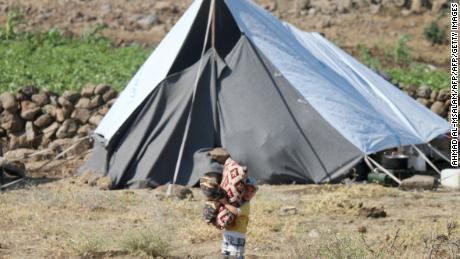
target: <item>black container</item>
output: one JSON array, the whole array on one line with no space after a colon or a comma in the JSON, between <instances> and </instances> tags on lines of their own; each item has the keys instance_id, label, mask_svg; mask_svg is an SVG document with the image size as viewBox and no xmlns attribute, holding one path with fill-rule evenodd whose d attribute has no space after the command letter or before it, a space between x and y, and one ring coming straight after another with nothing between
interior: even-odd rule
<instances>
[{"instance_id":1,"label":"black container","mask_svg":"<svg viewBox=\"0 0 460 259\"><path fill-rule=\"evenodd\" d=\"M382 166L387 169L394 170L403 170L408 169L408 157L409 156L397 154L399 155L384 155L382 159Z\"/></svg>"}]
</instances>

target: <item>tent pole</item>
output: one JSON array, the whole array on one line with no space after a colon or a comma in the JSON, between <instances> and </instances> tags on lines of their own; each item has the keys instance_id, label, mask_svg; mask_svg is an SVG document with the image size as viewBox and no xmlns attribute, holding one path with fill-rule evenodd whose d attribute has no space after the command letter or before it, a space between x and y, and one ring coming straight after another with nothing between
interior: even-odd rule
<instances>
[{"instance_id":1,"label":"tent pole","mask_svg":"<svg viewBox=\"0 0 460 259\"><path fill-rule=\"evenodd\" d=\"M209 12L206 32L199 64L198 69L195 80L193 90L190 107L188 114L185 128L181 143L180 149L176 163L174 175L172 185L170 181L166 192L166 196L170 196L173 191L173 185L176 183L179 170L183 155L185 144L189 130L191 122L191 117L195 99L196 92L202 67L203 60L202 57L204 56L205 52L211 25L212 18L214 10L213 8L210 8ZM215 0L212 0L211 5L213 7Z\"/></svg>"},{"instance_id":2,"label":"tent pole","mask_svg":"<svg viewBox=\"0 0 460 259\"><path fill-rule=\"evenodd\" d=\"M369 160L367 156L364 156L364 160L368 167L372 170L374 170L374 166L372 164Z\"/></svg>"},{"instance_id":3,"label":"tent pole","mask_svg":"<svg viewBox=\"0 0 460 259\"><path fill-rule=\"evenodd\" d=\"M211 40L212 48L215 48L215 35L216 23L216 19L215 10L216 4L215 0L212 0L211 4L212 12L212 20L211 35L212 33Z\"/></svg>"},{"instance_id":4,"label":"tent pole","mask_svg":"<svg viewBox=\"0 0 460 259\"><path fill-rule=\"evenodd\" d=\"M438 155L450 164L451 163L450 159L446 157L443 153L434 147L429 143L427 145Z\"/></svg>"},{"instance_id":5,"label":"tent pole","mask_svg":"<svg viewBox=\"0 0 460 259\"><path fill-rule=\"evenodd\" d=\"M441 171L431 162L421 150L414 145L411 145L419 154L437 173L441 174Z\"/></svg>"},{"instance_id":6,"label":"tent pole","mask_svg":"<svg viewBox=\"0 0 460 259\"><path fill-rule=\"evenodd\" d=\"M402 184L401 180L400 180L390 172L371 158L370 157L366 156L377 168L381 170L390 177L396 182L400 185Z\"/></svg>"}]
</instances>

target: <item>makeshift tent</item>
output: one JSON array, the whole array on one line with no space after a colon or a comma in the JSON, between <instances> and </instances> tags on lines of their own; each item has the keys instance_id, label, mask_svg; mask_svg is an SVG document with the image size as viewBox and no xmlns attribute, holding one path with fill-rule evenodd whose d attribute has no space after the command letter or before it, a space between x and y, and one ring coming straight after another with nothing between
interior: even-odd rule
<instances>
[{"instance_id":1,"label":"makeshift tent","mask_svg":"<svg viewBox=\"0 0 460 259\"><path fill-rule=\"evenodd\" d=\"M204 148L224 146L236 161L247 166L250 174L262 182L274 183L297 182L329 182L341 177L365 156L388 148L427 142L451 129L446 121L418 103L317 33L305 33L286 23L282 22L252 2L245 0L196 0L172 29L133 78L95 131L95 145L92 155L83 168L96 171L111 177L116 188L162 185L169 182L185 185L194 185L203 173L193 159L195 153Z\"/></svg>"}]
</instances>

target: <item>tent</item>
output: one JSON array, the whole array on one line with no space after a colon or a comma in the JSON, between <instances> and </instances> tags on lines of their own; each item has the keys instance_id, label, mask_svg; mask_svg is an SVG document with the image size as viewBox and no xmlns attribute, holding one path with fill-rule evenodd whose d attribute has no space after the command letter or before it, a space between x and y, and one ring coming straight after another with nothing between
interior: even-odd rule
<instances>
[{"instance_id":1,"label":"tent","mask_svg":"<svg viewBox=\"0 0 460 259\"><path fill-rule=\"evenodd\" d=\"M451 130L446 121L418 103L319 34L304 32L287 23L282 22L249 0L195 0L189 8L154 51L127 86L95 131L95 146L92 154L82 169L89 169L111 177L115 188L154 186L172 182L184 185L195 185L203 173L194 159L194 154L203 149L222 146L238 161L247 166L250 174L260 181L269 183L306 182L322 183L339 179L352 167L368 155L389 148L424 143Z\"/></svg>"}]
</instances>

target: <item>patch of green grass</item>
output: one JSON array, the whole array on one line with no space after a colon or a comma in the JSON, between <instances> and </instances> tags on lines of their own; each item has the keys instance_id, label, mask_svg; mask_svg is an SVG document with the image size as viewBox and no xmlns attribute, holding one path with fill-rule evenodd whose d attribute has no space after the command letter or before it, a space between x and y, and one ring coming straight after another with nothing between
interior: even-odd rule
<instances>
[{"instance_id":1,"label":"patch of green grass","mask_svg":"<svg viewBox=\"0 0 460 259\"><path fill-rule=\"evenodd\" d=\"M438 70L433 71L425 65L415 63L406 68L392 68L387 70L389 75L391 76L393 82L403 83L405 85L413 85L418 86L425 85L437 90L449 87L450 82L450 78L448 73L444 71Z\"/></svg>"},{"instance_id":2,"label":"patch of green grass","mask_svg":"<svg viewBox=\"0 0 460 259\"><path fill-rule=\"evenodd\" d=\"M450 79L448 72L443 70L438 69L434 70L429 68L426 64L415 62L411 55L411 50L407 44L410 39L411 38L405 35L400 38L392 48L381 46L375 46L371 49L363 44L358 44L356 47L359 53L359 57L362 62L369 67L375 70L382 71L389 75L392 79L392 83L403 83L404 85L427 86L431 87L433 89L440 89L449 87Z\"/></svg>"},{"instance_id":3,"label":"patch of green grass","mask_svg":"<svg viewBox=\"0 0 460 259\"><path fill-rule=\"evenodd\" d=\"M23 86L28 84L58 92L70 89L79 89L87 83L99 84L100 83L109 84L120 90L124 87L148 56L151 50L147 50L138 45L134 44L128 47L114 47L108 39L98 36L98 32L105 27L99 26L89 31L79 38L65 36L55 28L47 32L30 33L26 32L17 33L14 28L16 15L10 14L4 27L0 29L0 77L0 91L10 90L14 91Z\"/></svg>"}]
</instances>

